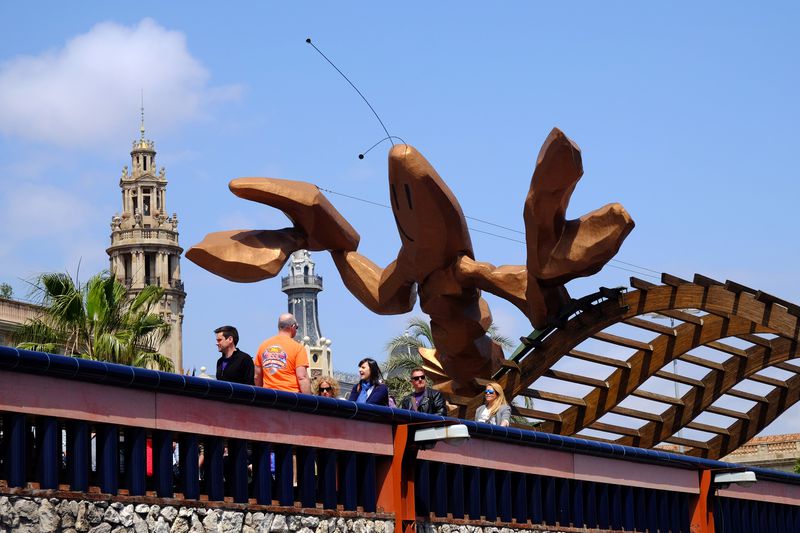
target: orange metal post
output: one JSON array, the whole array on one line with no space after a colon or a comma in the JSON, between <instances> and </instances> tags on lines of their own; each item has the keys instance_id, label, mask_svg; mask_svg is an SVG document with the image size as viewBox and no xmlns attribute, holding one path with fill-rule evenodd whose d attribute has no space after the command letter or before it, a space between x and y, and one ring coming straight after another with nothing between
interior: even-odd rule
<instances>
[{"instance_id":1,"label":"orange metal post","mask_svg":"<svg viewBox=\"0 0 800 533\"><path fill-rule=\"evenodd\" d=\"M690 529L691 533L714 533L715 531L713 511L714 497L712 485L713 473L711 470L701 470L699 473L699 485L700 493L691 499L691 522Z\"/></svg>"},{"instance_id":2,"label":"orange metal post","mask_svg":"<svg viewBox=\"0 0 800 533\"><path fill-rule=\"evenodd\" d=\"M409 442L409 436L413 433L408 430L410 425L399 425L395 427L394 444L394 454L390 469L390 477L393 491L393 500L395 516L395 533L410 533L415 530L416 518L414 494L414 469L418 448Z\"/></svg>"}]
</instances>

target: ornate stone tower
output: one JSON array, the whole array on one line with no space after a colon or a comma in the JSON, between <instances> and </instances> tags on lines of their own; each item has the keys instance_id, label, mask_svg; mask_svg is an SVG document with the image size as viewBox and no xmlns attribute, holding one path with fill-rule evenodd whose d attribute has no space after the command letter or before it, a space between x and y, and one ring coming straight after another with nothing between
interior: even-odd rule
<instances>
[{"instance_id":1,"label":"ornate stone tower","mask_svg":"<svg viewBox=\"0 0 800 533\"><path fill-rule=\"evenodd\" d=\"M314 273L315 265L307 250L300 250L293 253L289 262L289 275L282 278L282 291L288 295L288 311L296 317L299 326L296 338L306 345L309 357L311 376L328 375L332 374L331 340L321 336L318 317L318 309L317 294L322 290L322 278Z\"/></svg>"},{"instance_id":2,"label":"ornate stone tower","mask_svg":"<svg viewBox=\"0 0 800 533\"><path fill-rule=\"evenodd\" d=\"M119 280L125 284L134 295L150 284L164 288L165 295L157 311L172 324L171 336L162 344L159 351L173 360L176 372L182 372L182 331L183 311L186 295L180 276L180 258L182 251L178 241L178 216L174 213L170 218L167 214L165 168L156 171L154 142L145 138L143 108L139 139L134 141L131 153L131 170L124 166L119 184L122 192L122 213L112 217L111 228L111 246L107 249L110 259L111 269Z\"/></svg>"}]
</instances>

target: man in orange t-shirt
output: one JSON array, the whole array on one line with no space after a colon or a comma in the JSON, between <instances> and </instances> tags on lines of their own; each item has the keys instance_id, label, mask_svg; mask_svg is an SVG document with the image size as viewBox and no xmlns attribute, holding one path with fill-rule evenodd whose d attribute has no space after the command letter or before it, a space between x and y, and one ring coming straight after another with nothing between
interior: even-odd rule
<instances>
[{"instance_id":1,"label":"man in orange t-shirt","mask_svg":"<svg viewBox=\"0 0 800 533\"><path fill-rule=\"evenodd\" d=\"M310 394L310 380L308 374L309 362L305 347L293 340L297 332L298 326L296 319L292 314L286 313L279 316L278 329L278 334L262 342L258 349L255 361L255 384L272 389Z\"/></svg>"}]
</instances>

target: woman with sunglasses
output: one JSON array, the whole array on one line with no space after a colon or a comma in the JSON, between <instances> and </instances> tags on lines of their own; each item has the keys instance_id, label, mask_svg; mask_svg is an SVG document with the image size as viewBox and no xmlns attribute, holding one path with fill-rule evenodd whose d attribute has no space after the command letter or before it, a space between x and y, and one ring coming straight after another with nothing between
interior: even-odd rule
<instances>
[{"instance_id":1,"label":"woman with sunglasses","mask_svg":"<svg viewBox=\"0 0 800 533\"><path fill-rule=\"evenodd\" d=\"M312 391L314 395L330 398L338 398L340 387L338 381L331 376L324 375L314 378L312 385Z\"/></svg>"},{"instance_id":2,"label":"woman with sunglasses","mask_svg":"<svg viewBox=\"0 0 800 533\"><path fill-rule=\"evenodd\" d=\"M485 398L485 403L476 410L475 421L481 422L508 427L510 422L511 409L506 400L501 386L495 382L490 382L486 387L484 392Z\"/></svg>"},{"instance_id":3,"label":"woman with sunglasses","mask_svg":"<svg viewBox=\"0 0 800 533\"><path fill-rule=\"evenodd\" d=\"M359 403L365 403L379 405L388 406L389 392L388 387L382 383L382 374L377 362L371 358L364 358L359 363L359 371L360 380L352 389L348 398L350 400Z\"/></svg>"}]
</instances>

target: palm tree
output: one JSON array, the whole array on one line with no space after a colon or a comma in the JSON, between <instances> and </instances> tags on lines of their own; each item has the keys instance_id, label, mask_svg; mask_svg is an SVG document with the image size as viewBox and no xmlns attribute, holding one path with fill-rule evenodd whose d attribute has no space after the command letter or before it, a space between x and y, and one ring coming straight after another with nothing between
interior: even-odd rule
<instances>
[{"instance_id":1,"label":"palm tree","mask_svg":"<svg viewBox=\"0 0 800 533\"><path fill-rule=\"evenodd\" d=\"M23 325L14 335L19 348L41 351L122 364L172 371L175 367L171 360L158 352L157 348L169 334L170 326L164 319L152 311L163 296L163 289L153 286L148 286L131 298L126 289L111 273L104 271L94 276L83 286L66 273L44 273L33 280L33 296L44 308L41 315Z\"/></svg>"},{"instance_id":2,"label":"palm tree","mask_svg":"<svg viewBox=\"0 0 800 533\"><path fill-rule=\"evenodd\" d=\"M412 369L423 365L423 360L419 353L419 348L435 348L430 323L422 317L411 317L408 322L404 333L393 338L388 341L385 348L389 355L388 359L384 364L384 369L386 376L386 383L395 397L399 399L412 391L408 378ZM510 339L499 334L496 325L492 324L487 331L490 337L505 350L513 348L513 344Z\"/></svg>"}]
</instances>

